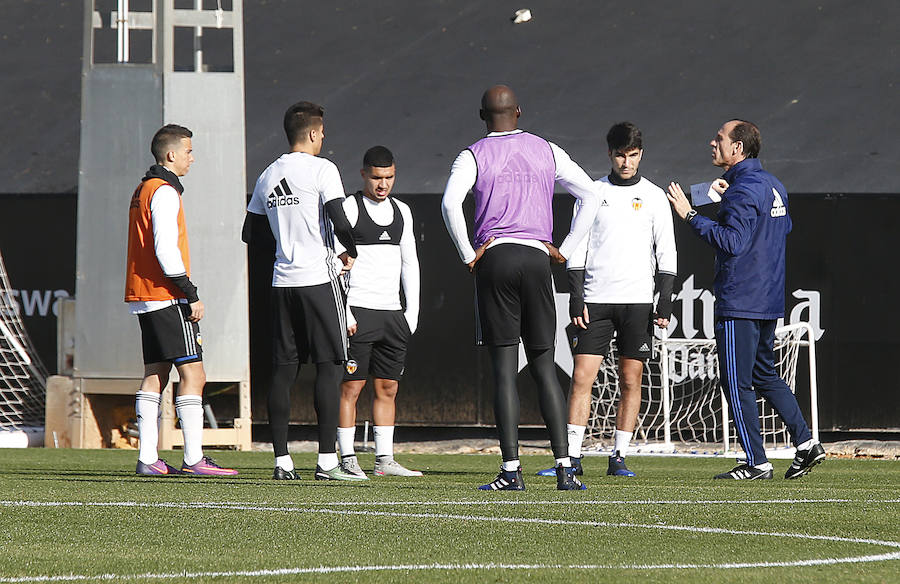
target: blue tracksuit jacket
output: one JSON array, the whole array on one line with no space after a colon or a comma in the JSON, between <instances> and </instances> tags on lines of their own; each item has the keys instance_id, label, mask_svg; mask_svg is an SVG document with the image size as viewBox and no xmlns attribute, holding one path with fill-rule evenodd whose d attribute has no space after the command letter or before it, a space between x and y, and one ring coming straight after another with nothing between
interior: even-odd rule
<instances>
[{"instance_id":1,"label":"blue tracksuit jacket","mask_svg":"<svg viewBox=\"0 0 900 584\"><path fill-rule=\"evenodd\" d=\"M722 177L730 184L724 194L717 221L698 215L690 223L696 234L716 249L714 292L716 298L715 313L717 317L771 320L784 316L785 294L785 257L786 237L793 225L788 212L788 200L786 189L778 179L762 169L758 158L744 159L728 170Z\"/></svg>"}]
</instances>

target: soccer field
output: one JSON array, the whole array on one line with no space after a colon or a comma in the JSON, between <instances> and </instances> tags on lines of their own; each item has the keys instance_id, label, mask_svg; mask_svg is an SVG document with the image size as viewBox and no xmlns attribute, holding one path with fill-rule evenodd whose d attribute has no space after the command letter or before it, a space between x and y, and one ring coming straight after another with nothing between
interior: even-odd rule
<instances>
[{"instance_id":1,"label":"soccer field","mask_svg":"<svg viewBox=\"0 0 900 584\"><path fill-rule=\"evenodd\" d=\"M586 492L557 492L554 480L534 476L549 457L523 457L527 490L523 493L481 492L474 488L496 475L498 457L479 455L407 455L397 459L427 473L424 478L373 477L367 484L313 482L314 454L293 455L306 480L288 483L271 481L271 453L213 452L219 462L242 471L236 479L148 478L133 475L136 452L29 449L0 451L0 582L240 582L255 583L348 581L487 582L699 582L900 582L900 461L828 460L799 481L780 479L789 461L776 461L776 480L747 482L712 481L711 476L730 467L732 460L653 457L632 457L630 465L639 475L632 479L605 477L606 457L585 458ZM163 455L171 464L180 461L180 452ZM371 467L373 456L362 454L363 467Z\"/></svg>"}]
</instances>

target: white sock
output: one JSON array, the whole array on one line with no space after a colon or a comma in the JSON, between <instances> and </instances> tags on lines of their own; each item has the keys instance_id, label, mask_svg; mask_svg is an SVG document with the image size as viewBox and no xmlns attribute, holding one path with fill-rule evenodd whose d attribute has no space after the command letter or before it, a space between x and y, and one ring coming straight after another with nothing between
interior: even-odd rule
<instances>
[{"instance_id":1,"label":"white sock","mask_svg":"<svg viewBox=\"0 0 900 584\"><path fill-rule=\"evenodd\" d=\"M384 456L393 457L393 444L394 426L379 426L375 425L373 429L375 445L375 452L376 456Z\"/></svg>"},{"instance_id":2,"label":"white sock","mask_svg":"<svg viewBox=\"0 0 900 584\"><path fill-rule=\"evenodd\" d=\"M152 392L136 391L135 407L139 437L139 460L145 464L153 464L159 459L158 450L159 423L158 419L160 411L161 394Z\"/></svg>"},{"instance_id":3,"label":"white sock","mask_svg":"<svg viewBox=\"0 0 900 584\"><path fill-rule=\"evenodd\" d=\"M180 395L175 398L175 405L176 413L180 421L184 438L184 464L191 465L198 463L203 457L202 443L203 427L203 414L202 397L198 395Z\"/></svg>"},{"instance_id":4,"label":"white sock","mask_svg":"<svg viewBox=\"0 0 900 584\"><path fill-rule=\"evenodd\" d=\"M337 427L337 439L340 452L342 457L355 455L355 451L354 447L356 426L346 427Z\"/></svg>"},{"instance_id":5,"label":"white sock","mask_svg":"<svg viewBox=\"0 0 900 584\"><path fill-rule=\"evenodd\" d=\"M811 438L810 439L801 444L796 446L797 451L801 451L808 450L814 446L818 442Z\"/></svg>"},{"instance_id":6,"label":"white sock","mask_svg":"<svg viewBox=\"0 0 900 584\"><path fill-rule=\"evenodd\" d=\"M773 470L773 466L770 461L765 463L757 465L755 465L754 468L765 471L772 470Z\"/></svg>"},{"instance_id":7,"label":"white sock","mask_svg":"<svg viewBox=\"0 0 900 584\"><path fill-rule=\"evenodd\" d=\"M318 455L317 464L321 469L326 471L331 470L338 466L338 457L336 453L332 452L333 453L319 453Z\"/></svg>"},{"instance_id":8,"label":"white sock","mask_svg":"<svg viewBox=\"0 0 900 584\"><path fill-rule=\"evenodd\" d=\"M567 424L568 453L570 457L580 458L584 434L586 430L586 426Z\"/></svg>"},{"instance_id":9,"label":"white sock","mask_svg":"<svg viewBox=\"0 0 900 584\"><path fill-rule=\"evenodd\" d=\"M571 467L572 465L571 461L571 457L564 457L562 458L556 458L555 461L555 466L557 466L561 465L565 467Z\"/></svg>"},{"instance_id":10,"label":"white sock","mask_svg":"<svg viewBox=\"0 0 900 584\"><path fill-rule=\"evenodd\" d=\"M275 456L275 466L280 468L286 472L294 471L294 465L291 456L289 455Z\"/></svg>"},{"instance_id":11,"label":"white sock","mask_svg":"<svg viewBox=\"0 0 900 584\"><path fill-rule=\"evenodd\" d=\"M629 446L633 433L619 430L615 430L614 446L614 450L617 456L624 457Z\"/></svg>"},{"instance_id":12,"label":"white sock","mask_svg":"<svg viewBox=\"0 0 900 584\"><path fill-rule=\"evenodd\" d=\"M504 461L503 460L502 467L503 470L509 472L514 472L518 470L521 465L519 459L514 459L516 460Z\"/></svg>"}]
</instances>

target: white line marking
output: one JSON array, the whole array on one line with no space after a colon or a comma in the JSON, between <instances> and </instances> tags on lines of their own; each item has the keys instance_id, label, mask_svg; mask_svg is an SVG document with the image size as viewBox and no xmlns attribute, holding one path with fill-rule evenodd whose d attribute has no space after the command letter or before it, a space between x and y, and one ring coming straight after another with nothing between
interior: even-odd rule
<instances>
[{"instance_id":1,"label":"white line marking","mask_svg":"<svg viewBox=\"0 0 900 584\"><path fill-rule=\"evenodd\" d=\"M556 570L560 569L593 570L623 569L638 570L681 569L721 569L812 566L885 561L900 559L900 552L886 554L835 559L805 560L790 562L771 562L716 564L631 564L610 565L590 564L579 565L549 564L502 564L496 563L474 564L412 564L356 566L325 566L306 568L291 568L268 570L213 572L146 573L129 575L116 574L83 575L77 574L50 576L0 577L0 583L9 584L39 582L106 581L116 581L150 579L162 580L167 579L223 578L320 574L402 571L457 570L462 571L485 570Z\"/></svg>"},{"instance_id":2,"label":"white line marking","mask_svg":"<svg viewBox=\"0 0 900 584\"><path fill-rule=\"evenodd\" d=\"M796 533L749 531L721 528L659 524L620 523L613 522L516 517L505 517L434 513L420 513L364 510L360 511L341 509L288 506L271 506L251 504L213 503L196 502L192 503L170 502L151 503L130 501L116 502L78 502L0 501L2 506L50 507L121 507L144 508L209 509L247 511L312 513L332 515L356 515L361 516L459 520L507 523L525 523L532 524L651 529L739 535L797 538L815 540L878 545L889 547L900 548L900 542Z\"/></svg>"},{"instance_id":3,"label":"white line marking","mask_svg":"<svg viewBox=\"0 0 900 584\"><path fill-rule=\"evenodd\" d=\"M179 573L105 574L96 575L76 574L49 576L0 577L0 584L36 582L60 582L101 580L180 579L268 576L383 571L526 569L558 569L562 568L586 570L619 569L645 570L662 569L724 569L811 566L900 560L900 551L887 553L843 558L827 558L777 562L705 564L630 564L608 565L496 564L441 564L319 567L248 571ZM221 503L177 503L173 502L149 503L131 501L111 502L18 501L0 501L0 506L13 507L117 507L150 508L207 509L278 512L315 513L324 514L436 519L551 525L566 525L696 532L715 534L788 538L874 545L898 549L900 542L847 537L776 532L745 531L720 528L658 524L643 524L484 516L435 513L409 513L362 510L358 511L323 508ZM482 502L459 502L465 504Z\"/></svg>"},{"instance_id":4,"label":"white line marking","mask_svg":"<svg viewBox=\"0 0 900 584\"><path fill-rule=\"evenodd\" d=\"M857 503L866 505L880 503L900 503L900 499L867 500L849 499L782 499L760 500L581 500L546 500L542 501L534 500L487 500L425 501L361 501L327 502L315 503L315 505L324 507L335 506L429 506L452 505L510 505L514 506L541 505L616 505L665 505L669 504L684 505L737 504L786 504Z\"/></svg>"},{"instance_id":5,"label":"white line marking","mask_svg":"<svg viewBox=\"0 0 900 584\"><path fill-rule=\"evenodd\" d=\"M323 507L344 507L415 506L472 505L474 506L495 505L517 506L552 505L668 505L753 504L838 504L855 503L867 505L874 504L893 504L900 503L900 499L879 499L871 500L827 498L823 499L780 499L758 500L600 500L492 500L480 499L476 500L416 501L361 501L317 502L312 504ZM235 502L229 503L210 503L206 502L184 503L93 502L56 502L0 500L0 506L77 506L82 505L105 506L159 506L182 505L190 506L223 505L253 506L266 503Z\"/></svg>"}]
</instances>

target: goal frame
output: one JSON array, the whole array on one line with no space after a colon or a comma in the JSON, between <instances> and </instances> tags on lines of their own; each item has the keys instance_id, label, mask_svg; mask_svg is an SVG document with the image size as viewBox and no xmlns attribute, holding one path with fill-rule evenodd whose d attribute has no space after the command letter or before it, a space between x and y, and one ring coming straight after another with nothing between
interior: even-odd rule
<instances>
[{"instance_id":1,"label":"goal frame","mask_svg":"<svg viewBox=\"0 0 900 584\"><path fill-rule=\"evenodd\" d=\"M705 381L716 389L705 389L700 403L710 408L716 396L710 396L709 391L718 391L717 427L708 428L704 422L702 433L720 434L720 438L712 443L724 455L732 455L742 450L731 427L732 422L727 401L719 383L718 362L714 339L696 339L670 338L663 328L659 337L653 339L654 355L644 370L642 381L642 401L636 433L663 435L661 443L656 439L650 449L635 445L636 452L675 453L677 449L673 434L673 406L675 382L672 378L676 363L673 353L686 348L686 354L714 360L709 366L709 372L715 371L715 377ZM818 392L815 341L815 332L809 322L798 322L776 328L776 354L781 346L791 353L780 366L779 374L783 376L793 392L797 394L797 366L801 360L800 351L806 347L810 406L810 428L814 439L819 440ZM606 359L594 385L592 395L591 418L588 424L588 433L605 437L609 432L611 408L609 403L618 399L619 388L609 386L617 382L618 370L614 359ZM791 458L794 452L786 428L763 399L758 398L763 413L761 419L768 424L763 428L767 455L773 458ZM713 416L704 409L707 420L712 421ZM701 441L686 440L690 445ZM650 371L658 366L658 374Z\"/></svg>"}]
</instances>

